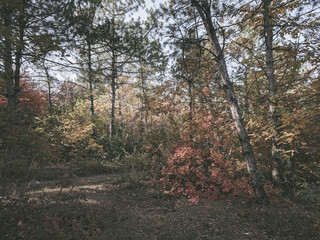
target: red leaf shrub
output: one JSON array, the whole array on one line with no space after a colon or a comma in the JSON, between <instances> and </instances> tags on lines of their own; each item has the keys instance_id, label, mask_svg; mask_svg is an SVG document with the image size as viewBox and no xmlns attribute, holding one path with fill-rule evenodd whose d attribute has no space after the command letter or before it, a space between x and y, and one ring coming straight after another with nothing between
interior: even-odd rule
<instances>
[{"instance_id":1,"label":"red leaf shrub","mask_svg":"<svg viewBox=\"0 0 320 240\"><path fill-rule=\"evenodd\" d=\"M22 113L23 112L38 116L44 116L46 113L48 105L46 97L41 88L34 88L30 83L21 80L21 90L19 94L19 109Z\"/></svg>"},{"instance_id":2,"label":"red leaf shrub","mask_svg":"<svg viewBox=\"0 0 320 240\"><path fill-rule=\"evenodd\" d=\"M174 149L170 155L166 166L162 170L163 177L160 180L163 190L167 190L174 196L185 196L191 199L195 204L199 202L199 198L218 199L226 198L229 199L233 199L240 195L244 195L250 197L252 194L252 190L248 182L248 178L244 177L239 178L235 178L236 164L232 161L227 160L225 161L220 153L213 148L204 150L200 149L196 149L189 146L181 146Z\"/></svg>"},{"instance_id":3,"label":"red leaf shrub","mask_svg":"<svg viewBox=\"0 0 320 240\"><path fill-rule=\"evenodd\" d=\"M36 88L30 83L21 79L20 82L19 100L18 109L20 113L28 114L36 116L44 116L47 112L48 103L47 102L47 97L43 90L40 87ZM0 109L5 109L7 104L7 100L5 96L5 93L1 94L0 92Z\"/></svg>"}]
</instances>

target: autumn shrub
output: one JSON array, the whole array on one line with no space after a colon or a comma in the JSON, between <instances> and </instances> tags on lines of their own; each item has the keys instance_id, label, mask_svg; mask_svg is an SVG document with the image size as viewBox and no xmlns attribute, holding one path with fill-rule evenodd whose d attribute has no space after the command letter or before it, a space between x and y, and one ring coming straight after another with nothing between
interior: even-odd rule
<instances>
[{"instance_id":1,"label":"autumn shrub","mask_svg":"<svg viewBox=\"0 0 320 240\"><path fill-rule=\"evenodd\" d=\"M5 96L0 94L0 165L1 171L0 176L15 178L17 180L24 179L28 173L31 163L42 160L47 153L44 147L47 142L43 138L43 134L34 131L37 127L37 123L36 118L44 118L46 113L47 103L45 96L40 88L36 88L26 81L21 80L20 84L19 99L19 105L15 111L8 111Z\"/></svg>"},{"instance_id":2,"label":"autumn shrub","mask_svg":"<svg viewBox=\"0 0 320 240\"><path fill-rule=\"evenodd\" d=\"M156 179L160 179L162 176L161 172L163 167L167 164L168 156L169 158L170 150L173 145L179 138L177 134L174 130L169 128L165 129L163 125L160 124L153 126L149 132L145 133L143 149L146 157L150 172L150 177Z\"/></svg>"},{"instance_id":3,"label":"autumn shrub","mask_svg":"<svg viewBox=\"0 0 320 240\"><path fill-rule=\"evenodd\" d=\"M220 153L215 148L205 149L196 149L187 145L185 146L180 146L175 148L170 155L166 166L162 170L163 177L160 180L163 190L167 191L174 196L185 196L191 199L193 203L198 203L200 198L217 199L227 198L228 199L232 199L241 195L250 197L252 193L252 190L248 183L248 178L244 177L236 178L235 175L237 168L235 162L229 160L225 161Z\"/></svg>"},{"instance_id":4,"label":"autumn shrub","mask_svg":"<svg viewBox=\"0 0 320 240\"><path fill-rule=\"evenodd\" d=\"M106 157L106 155L103 146L100 142L100 134L96 126L95 120L90 114L83 103L80 101L76 103L73 109L70 109L65 106L56 105L51 108L49 113L45 119L39 121L39 125L36 131L44 133L47 142L51 142L52 148L57 153L52 158L51 162L54 164L57 163L64 163L72 161L80 163L82 160L95 161L103 161Z\"/></svg>"}]
</instances>

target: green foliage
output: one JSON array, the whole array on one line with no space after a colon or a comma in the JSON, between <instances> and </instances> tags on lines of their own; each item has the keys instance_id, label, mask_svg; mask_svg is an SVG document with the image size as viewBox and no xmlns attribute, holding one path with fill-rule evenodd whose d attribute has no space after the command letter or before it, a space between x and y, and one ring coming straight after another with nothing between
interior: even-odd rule
<instances>
[{"instance_id":1,"label":"green foliage","mask_svg":"<svg viewBox=\"0 0 320 240\"><path fill-rule=\"evenodd\" d=\"M297 189L295 194L299 197L304 200L308 203L309 202L316 203L319 207L320 205L320 198L319 183L314 183L310 182L303 180L305 181L298 182L297 185L298 189Z\"/></svg>"},{"instance_id":2,"label":"green foliage","mask_svg":"<svg viewBox=\"0 0 320 240\"><path fill-rule=\"evenodd\" d=\"M106 158L111 161L114 160L121 162L124 158L127 155L131 155L134 151L135 147L138 147L139 142L137 141L137 137L132 135L126 134L124 135L126 136L117 135L112 138L112 140L110 140L109 135L104 135L99 142L102 144L104 151L107 155Z\"/></svg>"},{"instance_id":3,"label":"green foliage","mask_svg":"<svg viewBox=\"0 0 320 240\"><path fill-rule=\"evenodd\" d=\"M79 163L77 164L81 166L77 169L76 168L75 174L79 176L86 176L98 174L106 174L115 173L119 172L119 168L117 168L113 166L105 165L99 162L94 162L86 160L82 163Z\"/></svg>"}]
</instances>

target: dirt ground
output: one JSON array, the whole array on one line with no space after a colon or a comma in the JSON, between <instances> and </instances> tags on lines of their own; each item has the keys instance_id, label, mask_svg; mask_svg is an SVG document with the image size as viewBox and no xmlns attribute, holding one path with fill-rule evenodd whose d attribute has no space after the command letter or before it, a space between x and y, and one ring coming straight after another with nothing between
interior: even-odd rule
<instances>
[{"instance_id":1,"label":"dirt ground","mask_svg":"<svg viewBox=\"0 0 320 240\"><path fill-rule=\"evenodd\" d=\"M49 180L43 181L34 186L30 186L24 194L13 193L0 199L0 239L6 240L17 239L62 239L124 240L129 239L163 240L230 239L319 239L320 232L319 206L296 202L292 200L272 198L270 206L262 206L246 200L237 200L230 203L222 200L216 201L202 200L196 205L185 199L173 199L169 196L162 194L154 188L150 188L150 183L137 174L111 174L77 178L73 189L63 188L59 195L60 188L58 180Z\"/></svg>"}]
</instances>

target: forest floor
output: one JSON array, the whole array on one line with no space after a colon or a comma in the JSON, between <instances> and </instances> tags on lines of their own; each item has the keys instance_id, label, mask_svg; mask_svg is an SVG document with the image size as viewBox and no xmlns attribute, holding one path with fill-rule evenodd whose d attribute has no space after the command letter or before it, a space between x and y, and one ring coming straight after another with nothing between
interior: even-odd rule
<instances>
[{"instance_id":1,"label":"forest floor","mask_svg":"<svg viewBox=\"0 0 320 240\"><path fill-rule=\"evenodd\" d=\"M162 240L229 239L319 239L320 233L320 216L319 206L307 204L282 198L272 198L270 206L262 206L253 202L238 199L230 203L222 200L214 201L202 200L196 205L186 199L174 199L167 195L161 193L154 188L150 188L150 181L143 179L143 172L129 172L77 177L74 188L63 188L60 194L59 180L48 178L33 187L29 187L23 194L13 193L0 197L0 239L6 240L17 239L47 240L52 239L64 240L71 239L124 240L131 239Z\"/></svg>"}]
</instances>

